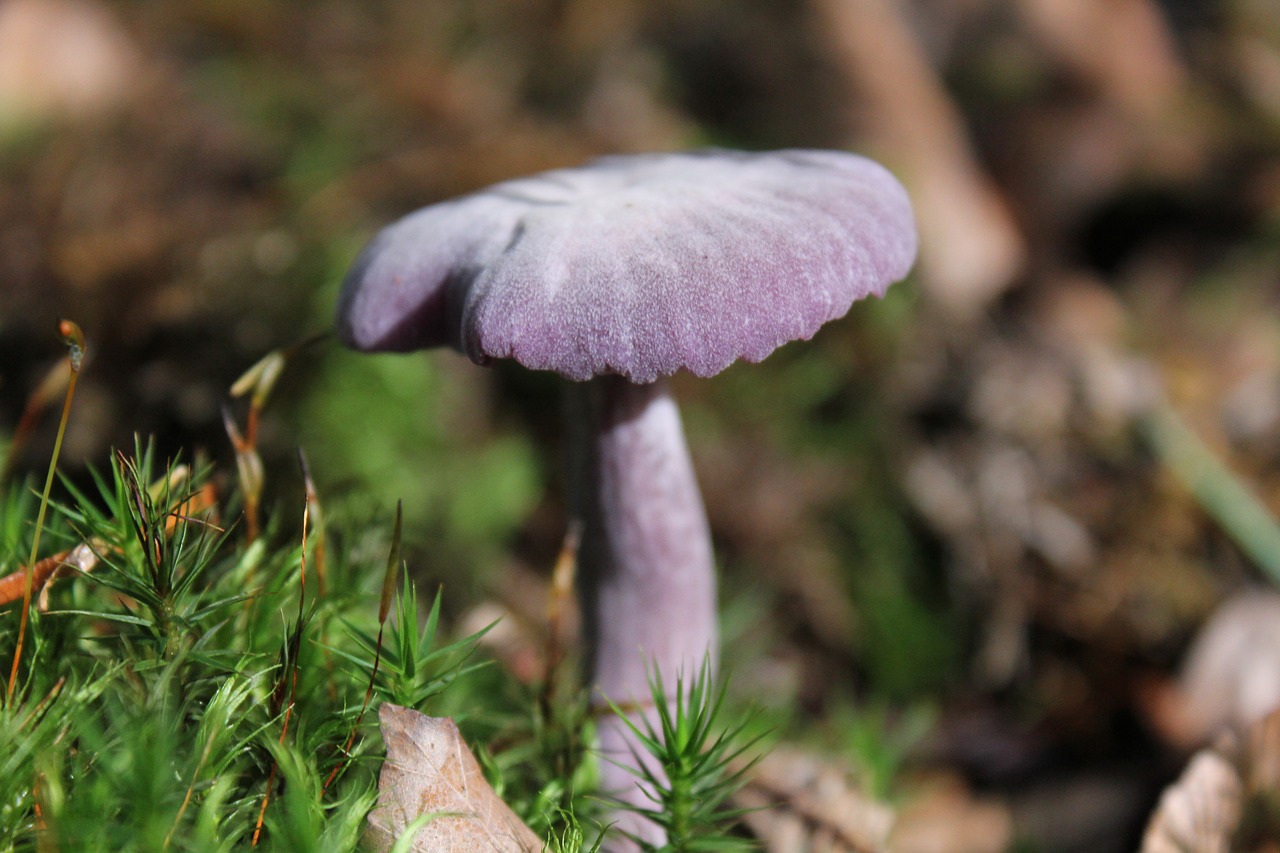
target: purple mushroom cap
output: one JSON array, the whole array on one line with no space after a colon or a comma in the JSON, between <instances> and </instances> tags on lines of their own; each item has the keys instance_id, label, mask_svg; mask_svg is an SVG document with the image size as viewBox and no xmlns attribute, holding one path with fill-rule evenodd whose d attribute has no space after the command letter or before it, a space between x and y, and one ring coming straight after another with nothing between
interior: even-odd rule
<instances>
[{"instance_id":1,"label":"purple mushroom cap","mask_svg":"<svg viewBox=\"0 0 1280 853\"><path fill-rule=\"evenodd\" d=\"M382 231L365 250L344 283L338 306L338 333L354 349L403 351L450 344L481 364L504 357L578 381L566 384L568 509L582 528L576 583L582 605L584 642L594 691L627 711L612 713L600 704L601 791L643 809L653 806L662 771L646 759L633 727L654 723L655 709L646 706L652 677L669 688L698 671L714 672L717 656L716 577L710 530L674 399L664 378L682 369L703 377L716 374L738 359L760 361L785 342L811 337L822 325L905 275L914 261L917 240L910 203L898 182L884 168L859 156L840 152L796 150L757 154L723 151L612 157L505 183L413 213ZM617 826L659 847L664 832L635 811L612 816ZM615 834L606 851L633 850L631 842Z\"/></svg>"},{"instance_id":2,"label":"purple mushroom cap","mask_svg":"<svg viewBox=\"0 0 1280 853\"><path fill-rule=\"evenodd\" d=\"M738 359L760 361L785 342L810 338L825 322L844 315L854 301L883 291L909 270L916 252L916 234L909 199L892 175L873 161L843 152L791 150L758 154L709 150L701 152L605 157L579 168L556 170L502 183L461 198L427 207L384 229L365 250L344 282L338 310L338 331L348 346L367 351L402 351L450 344L480 364L503 357L577 381L611 373L644 384L684 369L702 377L717 374Z\"/></svg>"}]
</instances>

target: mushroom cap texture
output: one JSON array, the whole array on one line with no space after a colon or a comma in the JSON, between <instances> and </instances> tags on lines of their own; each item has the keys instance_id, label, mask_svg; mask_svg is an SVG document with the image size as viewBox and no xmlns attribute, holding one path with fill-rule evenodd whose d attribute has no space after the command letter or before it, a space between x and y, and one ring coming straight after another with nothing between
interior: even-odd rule
<instances>
[{"instance_id":1,"label":"mushroom cap texture","mask_svg":"<svg viewBox=\"0 0 1280 853\"><path fill-rule=\"evenodd\" d=\"M338 333L349 346L366 351L404 351L449 344L481 364L503 357L577 381L612 372L642 384L685 368L698 376L713 376L740 358L759 362L786 341L810 338L825 322L844 315L854 301L883 292L910 270L918 243L910 203L903 188L882 166L859 156L837 151L793 150L759 153L708 150L687 153L615 156L507 182L414 212L382 230L366 248L345 280L338 305Z\"/></svg>"}]
</instances>

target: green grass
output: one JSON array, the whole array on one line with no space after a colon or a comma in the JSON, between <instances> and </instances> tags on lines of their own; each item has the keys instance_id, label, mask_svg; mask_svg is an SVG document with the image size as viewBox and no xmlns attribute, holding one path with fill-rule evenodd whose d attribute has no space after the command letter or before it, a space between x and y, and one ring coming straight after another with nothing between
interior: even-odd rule
<instances>
[{"instance_id":1,"label":"green grass","mask_svg":"<svg viewBox=\"0 0 1280 853\"><path fill-rule=\"evenodd\" d=\"M313 567L306 573L301 538L284 534L280 518L251 546L207 512L183 506L203 485L199 475L170 487L170 469L141 447L133 455L119 454L86 492L68 484L44 537L59 551L90 541L99 560L94 571L54 583L47 613L33 612L16 695L0 712L3 775L0 779L0 849L69 849L84 850L235 849L259 840L259 848L352 850L375 794L379 743L372 716L358 717L369 687L377 623L376 570L344 560L341 549L328 549L328 590L320 597ZM405 580L373 697L436 713L442 691L475 672L469 661L477 637L450 642L440 625L438 597L421 631L414 585ZM12 572L33 535L33 500L16 487L3 503L3 565ZM19 604L0 614L0 654L12 657ZM339 770L327 792L324 781Z\"/></svg>"},{"instance_id":2,"label":"green grass","mask_svg":"<svg viewBox=\"0 0 1280 853\"><path fill-rule=\"evenodd\" d=\"M597 775L588 695L570 659L548 684L522 684L477 651L482 634L454 637L442 617L442 593L423 603L399 560L399 527L389 519L344 530L340 519L327 518L323 537L326 585L321 595L317 571L319 535L303 526L311 511L277 512L251 544L240 527L201 502L210 470L160 462L148 447L117 455L84 486L65 481L49 512L41 558L90 542L97 564L51 583L44 612L33 607L14 697L0 711L0 850L154 851L262 849L336 851L358 849L365 817L375 802L382 746L372 708L384 700L457 720L495 788L553 851L594 850L611 804L594 795ZM736 729L719 727L724 693L701 681L677 686L671 732L649 732L649 739L672 779L686 779L687 763L705 748L715 760L701 766L698 785L652 810L659 822L697 830L674 836L669 851L738 845L725 832L734 815L719 806L708 812L697 803L720 801L736 776L719 776ZM32 542L39 502L25 483L0 496L0 574L18 571ZM20 601L0 609L0 657L13 656Z\"/></svg>"},{"instance_id":3,"label":"green grass","mask_svg":"<svg viewBox=\"0 0 1280 853\"><path fill-rule=\"evenodd\" d=\"M652 675L650 684L656 720L641 719L637 724L622 708L611 706L631 730L643 750L656 760L661 773L644 761L629 770L651 790L651 806L635 809L663 828L668 840L659 850L672 853L691 851L729 851L754 849L748 841L725 832L743 812L729 804L730 796L743 786L754 759L750 757L764 735L749 736L750 718L726 726L723 719L726 712L726 687L714 685L708 661L695 678L677 678L676 685L665 685L657 672ZM641 849L651 849L642 842Z\"/></svg>"}]
</instances>

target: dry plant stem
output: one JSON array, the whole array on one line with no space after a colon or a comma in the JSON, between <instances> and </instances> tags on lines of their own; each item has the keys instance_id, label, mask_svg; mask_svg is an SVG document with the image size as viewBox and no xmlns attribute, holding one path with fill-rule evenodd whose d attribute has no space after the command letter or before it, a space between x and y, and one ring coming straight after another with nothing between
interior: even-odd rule
<instances>
[{"instance_id":1,"label":"dry plant stem","mask_svg":"<svg viewBox=\"0 0 1280 853\"><path fill-rule=\"evenodd\" d=\"M0 578L0 607L22 598L25 593L28 574L32 576L32 596L42 591L47 583L60 574L60 570L69 567L84 572L91 570L97 564L97 556L88 545L83 544L74 549L60 552L37 562L29 574L26 567ZM103 543L95 543L101 547Z\"/></svg>"},{"instance_id":2,"label":"dry plant stem","mask_svg":"<svg viewBox=\"0 0 1280 853\"><path fill-rule=\"evenodd\" d=\"M303 476L307 506L310 512L314 529L314 545L313 560L317 577L318 595L323 598L327 593L327 574L325 529L317 490L313 481L305 453L300 448L298 452L299 460Z\"/></svg>"},{"instance_id":3,"label":"dry plant stem","mask_svg":"<svg viewBox=\"0 0 1280 853\"><path fill-rule=\"evenodd\" d=\"M63 410L48 471L35 526L30 554L27 562L25 583L18 634L6 692L6 704L11 702L16 685L19 664L24 642L34 584L34 571L42 529L48 505L48 500L75 391L78 374L78 359L73 359Z\"/></svg>"},{"instance_id":4,"label":"dry plant stem","mask_svg":"<svg viewBox=\"0 0 1280 853\"><path fill-rule=\"evenodd\" d=\"M236 455L237 471L243 496L243 513L246 524L246 536L247 544L252 544L260 535L259 518L259 504L264 476L261 459L253 443L241 434L229 410L224 408L223 413L224 427L232 444Z\"/></svg>"},{"instance_id":5,"label":"dry plant stem","mask_svg":"<svg viewBox=\"0 0 1280 853\"><path fill-rule=\"evenodd\" d=\"M567 531L553 570L546 611L547 635L545 650L543 700L548 703L552 702L560 668L565 656L565 623L566 611L572 603L581 537L581 522L574 520Z\"/></svg>"},{"instance_id":6,"label":"dry plant stem","mask_svg":"<svg viewBox=\"0 0 1280 853\"><path fill-rule=\"evenodd\" d=\"M583 524L579 581L590 670L597 691L619 706L649 705L651 675L656 673L669 688L679 676L692 677L706 659L715 660L717 645L715 572L708 523L683 434L678 410L665 381L638 386L616 376L604 376L570 387L568 413L578 432L570 452L570 493L574 514ZM622 719L606 714L599 726L603 790L625 801L647 808L654 804L628 769L643 752ZM656 827L629 814L618 815L621 828L661 844Z\"/></svg>"}]
</instances>

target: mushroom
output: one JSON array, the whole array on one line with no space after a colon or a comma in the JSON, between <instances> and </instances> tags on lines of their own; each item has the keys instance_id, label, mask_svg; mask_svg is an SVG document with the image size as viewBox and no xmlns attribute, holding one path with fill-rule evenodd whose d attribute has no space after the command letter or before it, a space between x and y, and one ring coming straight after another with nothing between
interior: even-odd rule
<instances>
[{"instance_id":1,"label":"mushroom","mask_svg":"<svg viewBox=\"0 0 1280 853\"><path fill-rule=\"evenodd\" d=\"M688 153L615 156L511 181L417 211L381 231L364 251L345 280L336 311L339 333L348 345L362 351L407 351L448 344L481 364L508 357L531 369L554 371L568 380L569 509L582 525L579 577L591 677L599 692L618 705L643 708L649 696L648 677L655 672L669 688L717 657L715 571L708 523L667 377L682 369L704 378L718 373L740 358L757 363L787 341L810 338L822 325L905 275L914 261L917 235L905 191L884 168L860 156L835 151L795 150L761 153L709 150ZM605 715L600 727L604 788L627 801L653 805L631 771L639 752L624 721ZM655 841L656 827L633 822L627 828Z\"/></svg>"}]
</instances>

